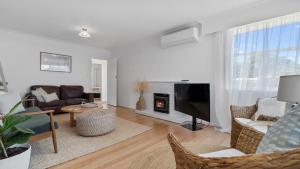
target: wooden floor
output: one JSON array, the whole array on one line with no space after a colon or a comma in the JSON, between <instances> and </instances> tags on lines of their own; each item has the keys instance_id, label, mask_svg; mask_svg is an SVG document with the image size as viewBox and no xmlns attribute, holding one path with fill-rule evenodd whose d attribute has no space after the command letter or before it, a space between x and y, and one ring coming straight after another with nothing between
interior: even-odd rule
<instances>
[{"instance_id":1,"label":"wooden floor","mask_svg":"<svg viewBox=\"0 0 300 169\"><path fill-rule=\"evenodd\" d=\"M200 142L204 144L208 144L221 145L228 146L230 137L228 134L217 132L213 128L209 127L205 129L199 131L193 132L181 127L177 124L165 121L152 118L134 113L134 110L129 109L121 107L112 108L116 110L118 117L122 118L138 123L152 127L153 129L131 138L125 141L121 142L87 155L78 158L55 166L51 167L51 169L125 169L129 167L132 161L139 157L143 151L153 147L159 144L166 142L166 136L168 132L172 132L183 142L195 141Z\"/></svg>"}]
</instances>

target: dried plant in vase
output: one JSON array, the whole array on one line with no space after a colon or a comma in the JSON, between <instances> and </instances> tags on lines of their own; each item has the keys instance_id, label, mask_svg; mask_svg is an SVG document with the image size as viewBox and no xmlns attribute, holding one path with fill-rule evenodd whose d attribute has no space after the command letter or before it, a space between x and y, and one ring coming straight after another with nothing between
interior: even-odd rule
<instances>
[{"instance_id":1,"label":"dried plant in vase","mask_svg":"<svg viewBox=\"0 0 300 169\"><path fill-rule=\"evenodd\" d=\"M149 83L146 81L138 81L136 85L136 91L139 92L140 96L139 95L139 99L136 104L136 109L139 110L145 110L145 101L144 96L143 96L145 92L149 89Z\"/></svg>"}]
</instances>

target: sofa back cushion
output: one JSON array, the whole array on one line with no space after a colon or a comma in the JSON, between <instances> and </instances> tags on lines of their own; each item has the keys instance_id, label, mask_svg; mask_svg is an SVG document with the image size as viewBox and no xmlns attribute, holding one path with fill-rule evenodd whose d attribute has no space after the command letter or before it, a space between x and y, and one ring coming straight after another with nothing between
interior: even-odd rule
<instances>
[{"instance_id":1,"label":"sofa back cushion","mask_svg":"<svg viewBox=\"0 0 300 169\"><path fill-rule=\"evenodd\" d=\"M52 93L56 93L59 98L60 98L60 88L59 86L43 85L33 85L35 86L31 86L30 90L35 90L39 88L42 88L45 92L49 94Z\"/></svg>"},{"instance_id":2,"label":"sofa back cushion","mask_svg":"<svg viewBox=\"0 0 300 169\"><path fill-rule=\"evenodd\" d=\"M80 98L83 94L83 90L84 90L83 86L74 86L66 85L62 85L61 87L60 85L61 99L63 99L64 100L74 98Z\"/></svg>"}]
</instances>

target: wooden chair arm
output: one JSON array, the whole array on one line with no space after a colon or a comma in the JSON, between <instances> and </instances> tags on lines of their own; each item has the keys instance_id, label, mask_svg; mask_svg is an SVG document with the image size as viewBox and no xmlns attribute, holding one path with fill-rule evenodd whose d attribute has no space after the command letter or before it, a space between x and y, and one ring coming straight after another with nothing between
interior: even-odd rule
<instances>
[{"instance_id":1,"label":"wooden chair arm","mask_svg":"<svg viewBox=\"0 0 300 169\"><path fill-rule=\"evenodd\" d=\"M235 148L245 153L246 154L254 154L256 151L258 146L262 139L264 135L265 134L253 128L245 126L242 130L239 136L237 141L236 146Z\"/></svg>"},{"instance_id":2,"label":"wooden chair arm","mask_svg":"<svg viewBox=\"0 0 300 169\"><path fill-rule=\"evenodd\" d=\"M246 106L237 106L231 105L230 108L231 114L233 119L234 118L246 118L251 119L253 115L254 115L257 110L257 106L256 105Z\"/></svg>"},{"instance_id":3,"label":"wooden chair arm","mask_svg":"<svg viewBox=\"0 0 300 169\"><path fill-rule=\"evenodd\" d=\"M35 115L48 114L53 114L54 112L54 110L48 110L44 111L34 112L30 112L22 113L25 115Z\"/></svg>"}]
</instances>

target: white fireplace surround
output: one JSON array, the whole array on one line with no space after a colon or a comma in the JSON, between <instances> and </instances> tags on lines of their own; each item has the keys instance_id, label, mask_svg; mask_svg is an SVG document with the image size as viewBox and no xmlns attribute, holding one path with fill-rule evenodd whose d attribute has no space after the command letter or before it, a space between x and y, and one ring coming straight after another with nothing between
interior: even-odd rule
<instances>
[{"instance_id":1,"label":"white fireplace surround","mask_svg":"<svg viewBox=\"0 0 300 169\"><path fill-rule=\"evenodd\" d=\"M182 123L186 121L191 121L192 117L183 113L176 111L174 105L174 85L175 83L179 83L181 81L149 81L149 88L150 90L145 93L144 96L146 104L146 109L143 111L136 110L136 113L156 118L173 122L178 123ZM154 98L154 93L162 93L169 94L169 99L170 97L169 104L169 112L168 114L154 111L154 102L153 104Z\"/></svg>"}]
</instances>

